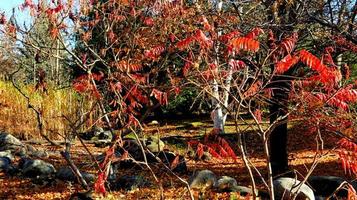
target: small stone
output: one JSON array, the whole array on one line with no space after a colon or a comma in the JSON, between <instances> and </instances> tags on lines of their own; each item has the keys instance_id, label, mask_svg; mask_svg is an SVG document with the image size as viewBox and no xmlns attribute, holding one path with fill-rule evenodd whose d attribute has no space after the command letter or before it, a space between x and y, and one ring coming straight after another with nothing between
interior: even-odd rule
<instances>
[{"instance_id":1,"label":"small stone","mask_svg":"<svg viewBox=\"0 0 357 200\"><path fill-rule=\"evenodd\" d=\"M165 147L165 143L157 137L149 137L145 142L146 147L152 152L155 153L159 153L157 152L163 151L164 147Z\"/></svg>"},{"instance_id":2,"label":"small stone","mask_svg":"<svg viewBox=\"0 0 357 200\"><path fill-rule=\"evenodd\" d=\"M236 187L232 188L232 192L239 192L241 196L245 196L249 195L252 196L253 194L253 190L251 188L243 186L234 186ZM258 194L258 190L256 190L255 193Z\"/></svg>"},{"instance_id":3,"label":"small stone","mask_svg":"<svg viewBox=\"0 0 357 200\"><path fill-rule=\"evenodd\" d=\"M217 179L215 175L212 171L208 170L202 170L192 174L194 175L190 177L189 182L190 187L194 189L199 189L203 190L211 188L216 186L217 184Z\"/></svg>"},{"instance_id":4,"label":"small stone","mask_svg":"<svg viewBox=\"0 0 357 200\"><path fill-rule=\"evenodd\" d=\"M25 145L26 154L25 152L25 154L30 157L40 158L41 159L48 158L49 156L47 152L42 150L35 149L33 146L29 145Z\"/></svg>"},{"instance_id":5,"label":"small stone","mask_svg":"<svg viewBox=\"0 0 357 200\"><path fill-rule=\"evenodd\" d=\"M217 182L217 187L219 191L225 192L229 192L234 190L234 187L237 187L237 182L234 178L227 176L223 176L219 178Z\"/></svg>"},{"instance_id":6,"label":"small stone","mask_svg":"<svg viewBox=\"0 0 357 200\"><path fill-rule=\"evenodd\" d=\"M160 123L156 120L154 120L149 123L147 124L150 126L158 126L159 124Z\"/></svg>"},{"instance_id":7,"label":"small stone","mask_svg":"<svg viewBox=\"0 0 357 200\"><path fill-rule=\"evenodd\" d=\"M6 157L10 159L12 162L14 159L13 155L12 155L10 150L5 150L7 151L0 151L0 157Z\"/></svg>"},{"instance_id":8,"label":"small stone","mask_svg":"<svg viewBox=\"0 0 357 200\"><path fill-rule=\"evenodd\" d=\"M11 160L7 157L0 157L0 171L7 171L11 165Z\"/></svg>"}]
</instances>

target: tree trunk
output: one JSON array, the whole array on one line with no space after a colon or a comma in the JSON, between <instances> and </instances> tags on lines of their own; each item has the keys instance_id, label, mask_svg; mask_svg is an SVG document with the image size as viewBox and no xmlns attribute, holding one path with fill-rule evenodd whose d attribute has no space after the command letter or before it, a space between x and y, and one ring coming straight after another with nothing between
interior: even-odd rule
<instances>
[{"instance_id":1,"label":"tree trunk","mask_svg":"<svg viewBox=\"0 0 357 200\"><path fill-rule=\"evenodd\" d=\"M285 173L289 170L288 165L287 142L287 136L288 132L287 121L286 117L284 117L288 111L288 102L289 92L291 88L291 81L278 77L273 80L272 88L273 86L272 93L273 93L272 98L272 102L270 108L270 123L279 123L272 131L270 137L270 151L271 155L270 160L272 167L273 175L275 176L280 174Z\"/></svg>"},{"instance_id":2,"label":"tree trunk","mask_svg":"<svg viewBox=\"0 0 357 200\"><path fill-rule=\"evenodd\" d=\"M289 121L284 117L288 111L288 103L289 93L291 89L291 79L287 78L283 76L274 77L270 86L272 89L272 94L270 110L270 123L278 122L278 126L274 127L270 135L269 141L270 143L270 159L272 170L273 176L286 173L289 170L288 165L287 140L288 130L287 126ZM292 24L296 23L296 16L298 7L295 3L291 5L287 5L287 3L278 3L280 2L275 0L265 1L266 6L270 11L268 18L276 25L282 25L277 29L272 27L275 36L280 37L284 35L287 36L291 35L294 26L282 26L288 24ZM290 69L286 74L291 73Z\"/></svg>"}]
</instances>

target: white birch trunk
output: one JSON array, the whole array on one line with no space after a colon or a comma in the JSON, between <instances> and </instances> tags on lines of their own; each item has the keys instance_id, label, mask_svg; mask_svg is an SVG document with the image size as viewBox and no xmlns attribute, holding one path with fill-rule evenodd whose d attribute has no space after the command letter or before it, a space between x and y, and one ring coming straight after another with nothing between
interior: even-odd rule
<instances>
[{"instance_id":1,"label":"white birch trunk","mask_svg":"<svg viewBox=\"0 0 357 200\"><path fill-rule=\"evenodd\" d=\"M228 106L228 99L229 95L230 83L232 78L232 74L230 71L226 80L221 87L222 88L224 89L222 97L219 90L219 83L217 79L220 77L215 77L212 87L212 104L214 109L211 114L211 117L213 121L215 130L216 129L218 129L224 132L224 127L227 116L227 112L223 110ZM223 1L219 1L213 0L213 4L216 8L217 12L220 12L222 9ZM217 43L217 47L215 49L217 56L215 62L215 63L218 69L219 66L219 60L218 55L219 47L219 43ZM221 34L221 31L218 31L218 38Z\"/></svg>"}]
</instances>

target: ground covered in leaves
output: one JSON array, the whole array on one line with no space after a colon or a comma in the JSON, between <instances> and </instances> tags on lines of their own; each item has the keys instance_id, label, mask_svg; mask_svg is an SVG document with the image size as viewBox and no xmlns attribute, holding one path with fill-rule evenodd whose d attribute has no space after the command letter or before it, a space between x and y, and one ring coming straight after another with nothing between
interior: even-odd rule
<instances>
[{"instance_id":1,"label":"ground covered in leaves","mask_svg":"<svg viewBox=\"0 0 357 200\"><path fill-rule=\"evenodd\" d=\"M127 169L118 171L123 175L142 175L148 178L154 186L137 189L129 192L125 191L109 191L109 193L105 198L98 195L94 196L99 199L159 199L162 192L165 199L189 199L189 194L184 184L171 174L162 170L162 166L153 166L153 170L158 178L163 187L161 191L158 183L154 179L150 171L144 168L140 170L136 169ZM60 181L54 181L49 183L35 184L29 179L7 176L3 173L0 173L0 199L69 199L70 195L77 191L81 190L79 184ZM194 124L190 122L161 122L160 125L147 125L145 128L145 134L160 134L160 136L170 150L183 155L186 153L186 147L187 141L194 139L198 139L211 130L209 120ZM296 171L300 178L306 174L313 161L315 154L316 144L315 135L308 134L301 126L290 126L288 145L289 155L289 165ZM239 185L250 186L250 179L241 159L214 159L206 161L192 159L185 155L187 162L189 173L179 175L186 181L195 170L207 169L211 170L218 176L225 175L230 176L236 179ZM346 177L348 179L352 178L345 174L341 166L336 153L333 149L337 141L333 136L325 135L324 137L325 155L313 173L313 175L325 175ZM252 162L265 176L265 160L260 140L254 134L253 128L250 133L246 138L247 148ZM81 144L78 141L72 149L71 155L76 164L83 170L95 173L94 163ZM39 149L43 149L52 154L46 161L53 164L56 168L66 164L58 152L62 149L53 148L52 146L43 144L38 144L33 146ZM239 194L231 193L216 193L212 191L205 194L208 199L239 199ZM227 126L227 135L224 137L231 142L233 149L237 149L234 145L235 139L234 130L232 124ZM93 144L88 144L90 151L96 155L105 151L109 147L104 148L94 147ZM260 189L264 189L262 182L257 179L257 184ZM198 197L198 190L193 194Z\"/></svg>"}]
</instances>

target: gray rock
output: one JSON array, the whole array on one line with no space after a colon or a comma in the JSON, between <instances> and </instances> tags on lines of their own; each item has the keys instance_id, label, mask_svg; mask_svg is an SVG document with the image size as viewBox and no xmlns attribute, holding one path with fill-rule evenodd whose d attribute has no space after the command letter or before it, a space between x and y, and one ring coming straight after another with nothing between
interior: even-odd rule
<instances>
[{"instance_id":1,"label":"gray rock","mask_svg":"<svg viewBox=\"0 0 357 200\"><path fill-rule=\"evenodd\" d=\"M71 195L69 199L70 200L93 200L94 198L92 193L94 192L91 190L83 192L77 192Z\"/></svg>"},{"instance_id":2,"label":"gray rock","mask_svg":"<svg viewBox=\"0 0 357 200\"><path fill-rule=\"evenodd\" d=\"M39 176L40 177L45 177L55 173L56 171L53 165L42 160L34 160L27 158L22 158L19 163L19 167L18 167L22 172L24 176L31 177L35 177Z\"/></svg>"},{"instance_id":3,"label":"gray rock","mask_svg":"<svg viewBox=\"0 0 357 200\"><path fill-rule=\"evenodd\" d=\"M253 190L251 188L243 186L237 186L232 188L232 192L239 192L241 196L253 195ZM258 194L258 190L256 190L255 193Z\"/></svg>"},{"instance_id":4,"label":"gray rock","mask_svg":"<svg viewBox=\"0 0 357 200\"><path fill-rule=\"evenodd\" d=\"M113 137L112 133L109 131L103 131L98 133L91 139L94 140L100 140L111 141Z\"/></svg>"},{"instance_id":5,"label":"gray rock","mask_svg":"<svg viewBox=\"0 0 357 200\"><path fill-rule=\"evenodd\" d=\"M326 200L326 197L322 196L315 196L315 200Z\"/></svg>"},{"instance_id":6,"label":"gray rock","mask_svg":"<svg viewBox=\"0 0 357 200\"><path fill-rule=\"evenodd\" d=\"M135 140L131 140L129 139L124 141L124 145L123 145L125 150L136 160L143 160L143 156L141 148L139 143ZM119 149L121 154L123 153L121 149Z\"/></svg>"},{"instance_id":7,"label":"gray rock","mask_svg":"<svg viewBox=\"0 0 357 200\"><path fill-rule=\"evenodd\" d=\"M126 175L121 177L120 177L117 181L114 186L115 189L122 189L128 191L134 190L138 188L143 187L150 186L151 184L148 180L141 176L137 175L131 176Z\"/></svg>"},{"instance_id":8,"label":"gray rock","mask_svg":"<svg viewBox=\"0 0 357 200\"><path fill-rule=\"evenodd\" d=\"M156 120L154 120L149 123L147 124L150 126L155 126L159 125L159 122Z\"/></svg>"},{"instance_id":9,"label":"gray rock","mask_svg":"<svg viewBox=\"0 0 357 200\"><path fill-rule=\"evenodd\" d=\"M297 186L301 182L297 180L292 178L282 177L275 180L274 179L274 184L275 198L278 199L289 199L296 193L298 194L296 198L298 200L303 200L307 199L311 200L315 200L314 192L313 191L310 187L305 184L302 185L298 191L298 187Z\"/></svg>"},{"instance_id":10,"label":"gray rock","mask_svg":"<svg viewBox=\"0 0 357 200\"><path fill-rule=\"evenodd\" d=\"M79 133L79 137L84 140L91 140L94 142L99 141L101 141L96 143L102 144L105 140L105 143L110 143L113 137L113 136L110 131L105 131L103 128L99 127L93 127L92 130L83 133Z\"/></svg>"},{"instance_id":11,"label":"gray rock","mask_svg":"<svg viewBox=\"0 0 357 200\"><path fill-rule=\"evenodd\" d=\"M48 153L46 151L35 149L33 146L29 145L25 145L25 149L24 147L25 152L24 153L26 156L38 158L42 159L47 158L49 157Z\"/></svg>"},{"instance_id":12,"label":"gray rock","mask_svg":"<svg viewBox=\"0 0 357 200\"><path fill-rule=\"evenodd\" d=\"M165 165L173 167L171 170L174 172L182 173L187 172L187 168L186 161L184 157L180 155L176 155L177 154L167 151L162 151L156 156L158 157L162 160ZM178 162L176 166L172 166L173 161L175 160L177 156L178 156ZM155 160L156 162L156 159Z\"/></svg>"},{"instance_id":13,"label":"gray rock","mask_svg":"<svg viewBox=\"0 0 357 200\"><path fill-rule=\"evenodd\" d=\"M12 152L17 152L21 150L24 146L24 144L19 140L17 138L10 134L4 133L0 133L0 151L4 151L9 150Z\"/></svg>"},{"instance_id":14,"label":"gray rock","mask_svg":"<svg viewBox=\"0 0 357 200\"><path fill-rule=\"evenodd\" d=\"M219 178L217 182L217 189L220 191L224 192L229 191L233 191L235 186L236 188L238 185L237 186L237 182L234 178L227 176L223 176Z\"/></svg>"},{"instance_id":15,"label":"gray rock","mask_svg":"<svg viewBox=\"0 0 357 200\"><path fill-rule=\"evenodd\" d=\"M66 181L76 182L77 180L77 178L70 167L61 167L56 173L56 178L61 180ZM94 182L95 176L92 174L84 172L81 172L81 174L86 181L87 182Z\"/></svg>"},{"instance_id":16,"label":"gray rock","mask_svg":"<svg viewBox=\"0 0 357 200\"><path fill-rule=\"evenodd\" d=\"M328 197L333 194L336 190L345 180L344 178L333 176L310 176L308 180L309 185L311 186L314 191L315 195L319 196ZM339 197L347 197L348 193L346 190L341 190L336 193L336 195Z\"/></svg>"},{"instance_id":17,"label":"gray rock","mask_svg":"<svg viewBox=\"0 0 357 200\"><path fill-rule=\"evenodd\" d=\"M192 174L194 175L190 177L189 182L190 187L194 189L199 189L203 190L211 188L216 186L217 184L217 179L215 175L212 171L208 170L202 170Z\"/></svg>"},{"instance_id":18,"label":"gray rock","mask_svg":"<svg viewBox=\"0 0 357 200\"><path fill-rule=\"evenodd\" d=\"M217 187L218 192L239 192L241 196L251 195L253 194L253 190L251 188L243 186L238 186L237 183L236 179L233 178L228 176L223 176L218 179L216 187ZM256 194L258 194L258 191L256 191Z\"/></svg>"},{"instance_id":19,"label":"gray rock","mask_svg":"<svg viewBox=\"0 0 357 200\"><path fill-rule=\"evenodd\" d=\"M7 171L11 165L11 159L10 159L7 157L0 157L0 171Z\"/></svg>"},{"instance_id":20,"label":"gray rock","mask_svg":"<svg viewBox=\"0 0 357 200\"><path fill-rule=\"evenodd\" d=\"M109 131L105 131L102 129L99 130L101 131L96 132L94 137L90 139L94 142L94 143L96 147L104 147L110 145L112 141L113 137L112 133Z\"/></svg>"},{"instance_id":21,"label":"gray rock","mask_svg":"<svg viewBox=\"0 0 357 200\"><path fill-rule=\"evenodd\" d=\"M126 139L128 140L123 140L123 148L116 148L115 153L115 157L119 159L124 152L124 148L127 151L132 158L138 161L143 161L143 157L142 152L140 146L137 142L136 140ZM98 162L102 162L103 161L105 157L105 153L102 154L96 157Z\"/></svg>"},{"instance_id":22,"label":"gray rock","mask_svg":"<svg viewBox=\"0 0 357 200\"><path fill-rule=\"evenodd\" d=\"M164 142L157 137L149 137L145 142L146 147L152 152L155 153L157 153L164 150L165 144Z\"/></svg>"},{"instance_id":23,"label":"gray rock","mask_svg":"<svg viewBox=\"0 0 357 200\"><path fill-rule=\"evenodd\" d=\"M6 157L10 159L12 162L14 159L14 158L12 154L11 155L11 151L7 150L8 151L0 151L0 157Z\"/></svg>"}]
</instances>

